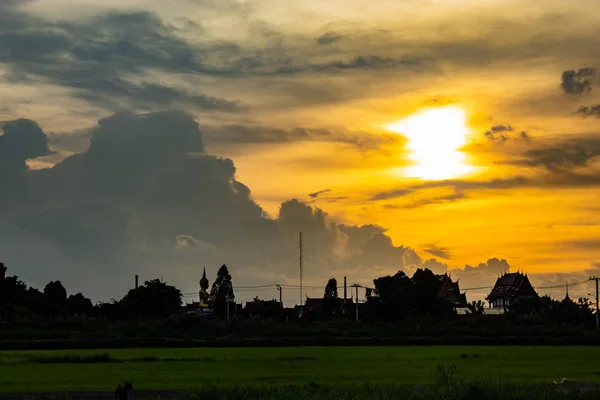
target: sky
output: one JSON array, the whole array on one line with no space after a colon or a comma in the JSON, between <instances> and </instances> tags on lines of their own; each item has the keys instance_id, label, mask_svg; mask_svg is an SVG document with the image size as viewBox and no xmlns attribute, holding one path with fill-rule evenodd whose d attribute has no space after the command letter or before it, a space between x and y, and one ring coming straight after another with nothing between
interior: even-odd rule
<instances>
[{"instance_id":1,"label":"sky","mask_svg":"<svg viewBox=\"0 0 600 400\"><path fill-rule=\"evenodd\" d=\"M500 273L525 271L540 293L563 297L567 281L571 297L590 297L591 284L581 282L600 273L600 97L600 14L593 0L549 0L524 4L515 0L334 0L330 1L298 0L0 0L0 256L11 272L37 288L59 278L71 294L80 291L97 301L121 298L139 273L141 281L160 277L194 297L204 265L211 283L220 264L229 265L238 301L279 296L274 286L243 289L247 286L287 284L283 297L287 306L299 302L298 233L304 231L304 296L321 296L328 278L371 286L374 278L423 267L458 278L470 301L484 298L488 291Z\"/></svg>"}]
</instances>

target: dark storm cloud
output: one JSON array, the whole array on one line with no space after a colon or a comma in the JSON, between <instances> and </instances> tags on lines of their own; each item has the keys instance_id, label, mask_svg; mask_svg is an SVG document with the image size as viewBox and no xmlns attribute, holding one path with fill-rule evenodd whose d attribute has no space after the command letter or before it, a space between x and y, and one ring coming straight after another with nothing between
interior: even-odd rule
<instances>
[{"instance_id":1,"label":"dark storm cloud","mask_svg":"<svg viewBox=\"0 0 600 400\"><path fill-rule=\"evenodd\" d=\"M199 50L177 36L175 29L162 22L157 16L145 12L101 15L84 22L47 22L19 12L14 12L0 17L0 62L11 67L6 78L14 82L48 82L76 89L75 95L92 103L110 110L119 110L125 108L153 109L162 106L191 105L199 109L229 111L235 111L240 107L237 102L217 98L183 89L150 82L133 83L130 79L136 75L142 75L146 69L153 68L173 73L205 72L210 74L210 68L205 68L198 54ZM204 49L206 53L217 55L220 49Z\"/></svg>"},{"instance_id":2,"label":"dark storm cloud","mask_svg":"<svg viewBox=\"0 0 600 400\"><path fill-rule=\"evenodd\" d=\"M122 209L116 205L90 201L91 202L80 203L63 206L44 208L38 210L21 212L17 220L20 227L36 234L54 243L61 249L63 254L78 261L88 261L93 260L95 264L110 267L116 264L135 244L135 228L132 215L126 210Z\"/></svg>"},{"instance_id":3,"label":"dark storm cloud","mask_svg":"<svg viewBox=\"0 0 600 400\"><path fill-rule=\"evenodd\" d=\"M596 117L600 118L600 103L599 105L587 106L582 106L575 112L579 115L583 117Z\"/></svg>"},{"instance_id":4,"label":"dark storm cloud","mask_svg":"<svg viewBox=\"0 0 600 400\"><path fill-rule=\"evenodd\" d=\"M577 71L573 70L567 70L562 73L562 80L561 87L566 93L573 94L581 94L592 90L592 86L596 80L597 72L595 68L585 67L587 68L582 68Z\"/></svg>"},{"instance_id":5,"label":"dark storm cloud","mask_svg":"<svg viewBox=\"0 0 600 400\"><path fill-rule=\"evenodd\" d=\"M27 169L26 161L51 154L48 144L47 138L38 124L31 120L25 119L19 119L12 121L0 122L0 129L3 133L0 137L0 175L16 173Z\"/></svg>"},{"instance_id":6,"label":"dark storm cloud","mask_svg":"<svg viewBox=\"0 0 600 400\"><path fill-rule=\"evenodd\" d=\"M157 16L149 12L109 13L76 22L51 22L16 11L7 11L0 18L0 62L11 67L6 78L14 82L47 82L76 89L77 96L110 110L121 110L125 105L141 109L154 108L158 106L190 104L200 109L230 111L238 110L239 104L235 101L215 98L204 94L160 83L133 81L135 77L144 76L146 70L154 69L173 74L198 74L221 78L232 78L253 75L261 76L286 75L301 73L334 73L346 70L385 69L420 65L420 60L408 56L388 57L377 55L360 55L349 58L342 55L337 61L307 62L310 58L300 54L289 56L278 50L256 51L241 48L235 43L214 40L204 45L194 44L184 39L175 28L165 23ZM194 29L203 33L200 26Z\"/></svg>"},{"instance_id":7,"label":"dark storm cloud","mask_svg":"<svg viewBox=\"0 0 600 400\"><path fill-rule=\"evenodd\" d=\"M418 264L419 256L407 247L395 246L382 228L374 226L344 226L332 221L324 211L295 200L282 203L277 217L272 220L252 198L250 189L235 179L236 168L231 160L214 157L204 153L203 132L190 114L175 111L144 114L122 113L100 120L97 126L88 131L89 147L68 157L51 168L29 171L25 168L11 180L0 179L0 248L3 260L25 278L44 281L58 278L98 299L122 295L119 291L128 289L128 277L135 273L151 277L165 275L175 284L188 285L199 265L229 264L235 276L245 276L245 282L260 284L271 281L274 273L296 277L296 260L299 230L305 232L304 246L307 269L316 277L329 269L360 271L375 265L381 268L396 269ZM11 155L20 162L48 154L47 137L35 122L26 120L4 122L4 135L0 137L0 154ZM36 250L36 256L24 256L28 248ZM86 280L94 275L94 282Z\"/></svg>"}]
</instances>

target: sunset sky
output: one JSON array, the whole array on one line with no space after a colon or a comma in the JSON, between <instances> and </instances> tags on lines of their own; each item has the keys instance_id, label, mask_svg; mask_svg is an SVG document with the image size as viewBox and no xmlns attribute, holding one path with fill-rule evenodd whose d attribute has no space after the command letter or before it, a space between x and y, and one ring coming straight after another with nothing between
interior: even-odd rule
<instances>
[{"instance_id":1,"label":"sunset sky","mask_svg":"<svg viewBox=\"0 0 600 400\"><path fill-rule=\"evenodd\" d=\"M122 297L137 272L143 280L161 276L187 293L197 292L203 265L212 283L219 265L226 263L232 271L234 287L298 282L298 231L305 231L305 282L308 296L321 295L328 277L369 286L379 276L428 267L438 274L448 270L466 288L492 285L502 271L526 271L536 287L578 282L600 273L600 71L600 11L595 0L548 0L542 1L484 0L0 0L0 122L0 246L0 260L29 284L39 287L59 278L70 293L82 291L96 301ZM274 288L236 291L237 301L278 296ZM572 297L587 296L593 288L587 284L572 287ZM283 295L288 305L300 300L296 288ZM467 291L468 300L482 299L488 290ZM564 297L563 288L538 291Z\"/></svg>"}]
</instances>

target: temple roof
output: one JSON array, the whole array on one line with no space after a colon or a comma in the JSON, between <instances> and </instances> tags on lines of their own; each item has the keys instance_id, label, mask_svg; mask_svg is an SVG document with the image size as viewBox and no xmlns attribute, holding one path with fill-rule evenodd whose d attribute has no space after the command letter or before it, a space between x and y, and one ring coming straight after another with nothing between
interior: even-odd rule
<instances>
[{"instance_id":1,"label":"temple roof","mask_svg":"<svg viewBox=\"0 0 600 400\"><path fill-rule=\"evenodd\" d=\"M537 296L537 295L527 276L519 272L514 273L510 273L502 275L498 278L494 287L487 298L488 300L499 299L512 299L519 296Z\"/></svg>"},{"instance_id":2,"label":"temple roof","mask_svg":"<svg viewBox=\"0 0 600 400\"><path fill-rule=\"evenodd\" d=\"M437 275L440 285L437 295L438 298L442 298L454 303L465 304L467 303L466 294L460 292L459 284L458 281L455 282L446 274L442 275Z\"/></svg>"}]
</instances>

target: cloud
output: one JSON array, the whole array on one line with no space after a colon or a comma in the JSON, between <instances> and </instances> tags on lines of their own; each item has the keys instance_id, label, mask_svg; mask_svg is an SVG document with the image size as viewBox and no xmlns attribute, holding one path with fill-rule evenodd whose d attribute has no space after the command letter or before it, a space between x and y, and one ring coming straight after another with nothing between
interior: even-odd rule
<instances>
[{"instance_id":1,"label":"cloud","mask_svg":"<svg viewBox=\"0 0 600 400\"><path fill-rule=\"evenodd\" d=\"M591 91L597 75L596 69L588 67L586 68L582 68L577 71L573 70L567 70L562 73L562 81L561 86L565 93L574 94L580 94Z\"/></svg>"},{"instance_id":2,"label":"cloud","mask_svg":"<svg viewBox=\"0 0 600 400\"><path fill-rule=\"evenodd\" d=\"M7 121L0 124L0 128L3 133L0 137L0 179L8 179L8 176L13 176L28 169L26 161L36 158L46 156L51 154L48 144L47 138L37 123L27 119L19 119L12 121Z\"/></svg>"},{"instance_id":3,"label":"cloud","mask_svg":"<svg viewBox=\"0 0 600 400\"><path fill-rule=\"evenodd\" d=\"M306 141L315 141L347 144L362 150L374 150L386 145L396 144L402 140L398 135L373 134L368 132L358 131L357 132L340 130L336 131L325 129L307 129L303 128L287 129L281 129L262 126L238 125L214 125L205 127L207 145L217 145L221 144L236 145L291 143Z\"/></svg>"},{"instance_id":4,"label":"cloud","mask_svg":"<svg viewBox=\"0 0 600 400\"><path fill-rule=\"evenodd\" d=\"M309 197L313 198L317 198L321 195L326 194L331 192L331 189L324 189L326 190L322 190L315 192L309 194Z\"/></svg>"},{"instance_id":5,"label":"cloud","mask_svg":"<svg viewBox=\"0 0 600 400\"><path fill-rule=\"evenodd\" d=\"M508 164L532 167L543 167L552 172L563 171L569 171L577 167L586 167L592 160L600 155L600 139L596 136L585 136L581 135L548 143L541 143L534 148L530 148L524 153L522 158L505 162Z\"/></svg>"},{"instance_id":6,"label":"cloud","mask_svg":"<svg viewBox=\"0 0 600 400\"><path fill-rule=\"evenodd\" d=\"M340 40L344 37L342 34L334 32L327 32L317 38L317 44L322 46L331 44Z\"/></svg>"},{"instance_id":7,"label":"cloud","mask_svg":"<svg viewBox=\"0 0 600 400\"><path fill-rule=\"evenodd\" d=\"M215 246L203 241L195 239L193 236L187 235L177 235L175 239L176 239L176 243L175 248L179 251L203 251L208 250L215 251L216 247Z\"/></svg>"},{"instance_id":8,"label":"cloud","mask_svg":"<svg viewBox=\"0 0 600 400\"><path fill-rule=\"evenodd\" d=\"M430 270L435 274L440 275L445 273L448 272L448 265L437 261L434 257L433 259L429 259L424 262L420 267L425 269L425 268Z\"/></svg>"},{"instance_id":9,"label":"cloud","mask_svg":"<svg viewBox=\"0 0 600 400\"><path fill-rule=\"evenodd\" d=\"M576 113L581 116L584 117L599 117L600 119L600 105L594 105L592 106L583 106L578 109Z\"/></svg>"},{"instance_id":10,"label":"cloud","mask_svg":"<svg viewBox=\"0 0 600 400\"><path fill-rule=\"evenodd\" d=\"M466 265L463 271L466 273L475 273L496 274L496 275L510 272L510 266L506 259L490 258L486 263L481 263L474 267L469 265Z\"/></svg>"},{"instance_id":11,"label":"cloud","mask_svg":"<svg viewBox=\"0 0 600 400\"><path fill-rule=\"evenodd\" d=\"M202 264L210 268L224 263L231 267L232 274L247 284L296 281L299 231L304 233L304 255L306 276L319 282L325 278L323 274L352 272L358 276L366 271L385 271L416 268L423 261L411 248L394 244L383 228L374 225L352 226L338 224L322 210L293 199L282 203L277 216L271 219L252 198L250 189L235 179L236 170L232 160L211 156L205 152L202 129L192 115L179 111L145 113L120 113L100 120L97 125L76 135L89 139L87 149L72 154L50 168L23 171L11 182L0 179L0 190L11 195L2 197L0 211L0 235L3 259L14 272L30 282L60 279L69 287L75 287L96 299L119 297L128 287L129 277L138 274L143 277L161 276L188 291L196 289L194 282ZM35 122L26 120L4 122L4 135L0 137L0 154L19 154L18 161L48 154L48 137ZM36 257L23 256L23 252L30 247L37 250ZM94 276L94 282L87 281L86 276ZM44 269L38 264L43 258Z\"/></svg>"},{"instance_id":12,"label":"cloud","mask_svg":"<svg viewBox=\"0 0 600 400\"><path fill-rule=\"evenodd\" d=\"M423 250L428 253L441 258L444 259L448 260L451 258L449 253L449 249L441 247L439 247L434 244L431 244L424 247Z\"/></svg>"},{"instance_id":13,"label":"cloud","mask_svg":"<svg viewBox=\"0 0 600 400\"><path fill-rule=\"evenodd\" d=\"M590 239L580 240L568 241L564 243L564 245L578 249L588 250L600 248L600 239L592 238Z\"/></svg>"},{"instance_id":14,"label":"cloud","mask_svg":"<svg viewBox=\"0 0 600 400\"><path fill-rule=\"evenodd\" d=\"M444 195L422 198L401 206L402 208L406 208L411 209L433 204L440 204L451 203L466 198L464 191L456 189L453 193Z\"/></svg>"},{"instance_id":15,"label":"cloud","mask_svg":"<svg viewBox=\"0 0 600 400\"><path fill-rule=\"evenodd\" d=\"M454 188L455 192L451 194L442 196L435 196L431 199L427 199L410 204L416 206L435 203L451 201L464 198L465 197L464 190L491 189L506 189L524 185L528 182L526 178L522 177L514 177L505 179L475 180L463 180L455 179L439 181L433 181L402 188L390 191L376 193L370 199L375 201L392 199L403 197L422 189L439 188L447 187Z\"/></svg>"},{"instance_id":16,"label":"cloud","mask_svg":"<svg viewBox=\"0 0 600 400\"><path fill-rule=\"evenodd\" d=\"M209 67L206 71L199 59L199 50L178 36L175 28L165 23L157 16L149 12L111 13L95 16L88 21L74 22L50 22L19 12L13 12L0 18L0 61L10 67L7 77L12 82L49 83L74 89L74 95L102 108L113 111L130 108L147 110L164 107L192 106L200 110L238 111L241 107L239 102L216 98L181 87L136 79L144 74L147 69L161 70L165 73L211 72Z\"/></svg>"},{"instance_id":17,"label":"cloud","mask_svg":"<svg viewBox=\"0 0 600 400\"><path fill-rule=\"evenodd\" d=\"M501 133L505 132L509 132L513 131L513 129L510 125L506 126L502 125L496 125L498 126L493 126L489 129L491 130L486 131L485 136L490 140L503 142L509 139L509 137ZM500 133L500 135L499 136L496 134Z\"/></svg>"}]
</instances>

